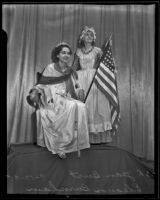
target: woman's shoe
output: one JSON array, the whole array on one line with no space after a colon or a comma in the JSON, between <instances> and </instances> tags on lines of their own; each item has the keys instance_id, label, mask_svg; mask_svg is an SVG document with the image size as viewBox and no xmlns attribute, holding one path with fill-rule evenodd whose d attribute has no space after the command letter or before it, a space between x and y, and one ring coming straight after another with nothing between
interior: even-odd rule
<instances>
[{"instance_id":1,"label":"woman's shoe","mask_svg":"<svg viewBox=\"0 0 160 200\"><path fill-rule=\"evenodd\" d=\"M64 152L61 152L57 153L58 155L61 159L65 159L67 157L65 153Z\"/></svg>"}]
</instances>

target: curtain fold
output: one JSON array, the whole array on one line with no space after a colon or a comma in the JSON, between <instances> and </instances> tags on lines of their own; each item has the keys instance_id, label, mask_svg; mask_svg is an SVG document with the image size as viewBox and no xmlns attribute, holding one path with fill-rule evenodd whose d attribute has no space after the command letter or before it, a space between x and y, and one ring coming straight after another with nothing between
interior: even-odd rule
<instances>
[{"instance_id":1,"label":"curtain fold","mask_svg":"<svg viewBox=\"0 0 160 200\"><path fill-rule=\"evenodd\" d=\"M16 4L8 5L2 4L2 27L6 32L8 36L7 53L7 136L8 146L11 143L27 143L36 141L36 131L34 109L27 104L26 97L36 81L36 73L42 71L44 67L51 62L51 51L54 46L61 41L65 41L69 43L75 53L78 36L85 25L95 28L97 37L96 42L96 46L101 47L105 39L111 34L113 42L112 48L118 72L117 74L121 114L121 124L118 135L115 138L115 145L116 145L138 156L153 160L154 158L154 63L155 9L155 5L103 5L69 4L31 4L33 5L25 4L24 5Z\"/></svg>"}]
</instances>

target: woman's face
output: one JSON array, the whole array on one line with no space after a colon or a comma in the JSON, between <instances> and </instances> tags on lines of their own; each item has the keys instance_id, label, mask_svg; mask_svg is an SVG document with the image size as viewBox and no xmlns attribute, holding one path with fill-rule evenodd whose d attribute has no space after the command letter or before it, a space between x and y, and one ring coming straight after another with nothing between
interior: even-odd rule
<instances>
[{"instance_id":1,"label":"woman's face","mask_svg":"<svg viewBox=\"0 0 160 200\"><path fill-rule=\"evenodd\" d=\"M87 31L84 35L83 39L84 41L84 42L88 43L92 43L94 39L94 36L92 32L91 31Z\"/></svg>"},{"instance_id":2,"label":"woman's face","mask_svg":"<svg viewBox=\"0 0 160 200\"><path fill-rule=\"evenodd\" d=\"M69 48L67 47L63 47L59 54L56 56L59 58L59 62L60 61L67 64L68 63L71 56L71 53Z\"/></svg>"}]
</instances>

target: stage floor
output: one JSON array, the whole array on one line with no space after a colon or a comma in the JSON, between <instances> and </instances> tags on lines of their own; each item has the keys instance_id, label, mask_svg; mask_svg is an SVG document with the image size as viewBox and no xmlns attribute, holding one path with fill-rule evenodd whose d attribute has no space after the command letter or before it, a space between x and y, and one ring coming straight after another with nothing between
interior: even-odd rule
<instances>
[{"instance_id":1,"label":"stage floor","mask_svg":"<svg viewBox=\"0 0 160 200\"><path fill-rule=\"evenodd\" d=\"M132 154L126 151L113 146L101 145L93 145L88 149L82 150L80 158L78 156L77 152L67 154L67 159L61 159L56 155L51 154L46 148L41 147L31 144L24 144L20 145L12 145L7 158L7 194L62 194L66 195L83 194L135 194L154 194L154 174L152 169L146 165L142 161Z\"/></svg>"}]
</instances>

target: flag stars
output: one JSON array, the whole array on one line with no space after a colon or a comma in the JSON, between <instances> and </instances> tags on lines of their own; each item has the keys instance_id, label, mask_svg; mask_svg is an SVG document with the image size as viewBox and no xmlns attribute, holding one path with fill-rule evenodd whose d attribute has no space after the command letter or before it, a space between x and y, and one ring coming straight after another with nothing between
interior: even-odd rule
<instances>
[{"instance_id":1,"label":"flag stars","mask_svg":"<svg viewBox=\"0 0 160 200\"><path fill-rule=\"evenodd\" d=\"M112 56L112 54L111 47L109 46L107 46L105 53L104 58L102 62L108 69L114 73L115 72L114 61L113 63L114 59Z\"/></svg>"},{"instance_id":2,"label":"flag stars","mask_svg":"<svg viewBox=\"0 0 160 200\"><path fill-rule=\"evenodd\" d=\"M110 67L110 69L113 73L114 71L114 69Z\"/></svg>"}]
</instances>

